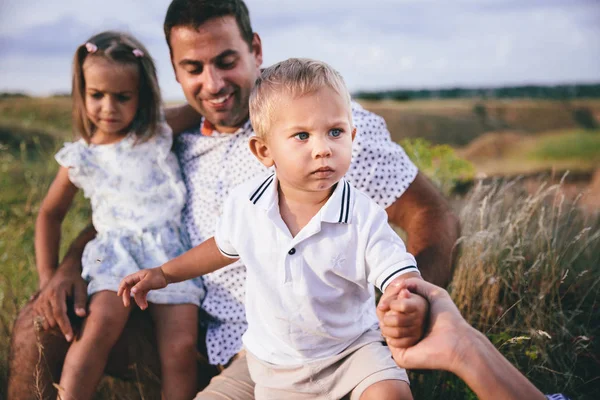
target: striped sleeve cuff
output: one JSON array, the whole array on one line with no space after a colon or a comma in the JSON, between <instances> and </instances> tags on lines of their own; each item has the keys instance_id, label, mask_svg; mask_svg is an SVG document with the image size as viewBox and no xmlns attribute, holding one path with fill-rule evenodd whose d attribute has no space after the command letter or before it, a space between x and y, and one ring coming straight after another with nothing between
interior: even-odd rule
<instances>
[{"instance_id":1,"label":"striped sleeve cuff","mask_svg":"<svg viewBox=\"0 0 600 400\"><path fill-rule=\"evenodd\" d=\"M217 246L217 247L223 256L234 259L238 259L240 257L239 254L231 253L224 251L221 247Z\"/></svg>"},{"instance_id":2,"label":"striped sleeve cuff","mask_svg":"<svg viewBox=\"0 0 600 400\"><path fill-rule=\"evenodd\" d=\"M231 245L227 246L222 243L221 242L221 241L217 235L214 236L214 237L216 245L221 254L227 257L232 259L236 259L240 257L235 250L236 249L230 248L232 247ZM227 244L229 243L224 243Z\"/></svg>"},{"instance_id":3,"label":"striped sleeve cuff","mask_svg":"<svg viewBox=\"0 0 600 400\"><path fill-rule=\"evenodd\" d=\"M403 275L410 272L416 272L420 274L420 272L416 266L412 263L401 264L397 264L385 270L377 279L375 283L376 287L383 293L392 281L399 276Z\"/></svg>"}]
</instances>

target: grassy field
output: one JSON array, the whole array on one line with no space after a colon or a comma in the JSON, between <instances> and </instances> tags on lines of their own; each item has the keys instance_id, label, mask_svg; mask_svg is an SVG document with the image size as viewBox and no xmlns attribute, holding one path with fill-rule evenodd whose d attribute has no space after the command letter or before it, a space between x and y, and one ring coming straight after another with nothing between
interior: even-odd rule
<instances>
[{"instance_id":1,"label":"grassy field","mask_svg":"<svg viewBox=\"0 0 600 400\"><path fill-rule=\"evenodd\" d=\"M520 180L498 180L476 184L465 197L452 199L463 226L463 236L460 240L460 254L450 292L462 313L473 326L485 333L501 352L545 392L563 392L575 399L598 399L600 393L600 214L585 213L575 204L568 203L562 194L560 186L542 182L536 192L526 191ZM33 246L34 221L38 207L57 168L52 156L62 142L70 137L69 99L0 100L0 261L0 389L6 387L7 359L12 323L19 309L37 288ZM569 130L542 136L531 156L553 161L556 157L572 159L597 158L598 133ZM414 372L412 388L416 399L469 399L475 397L460 381L450 374L439 372ZM127 383L105 378L96 399L117 399L156 398L156 393L145 392L135 383ZM67 244L89 221L90 211L86 199L78 197L63 226L63 245ZM456 104L418 103L401 105L423 115L451 110ZM436 163L428 158L424 147L418 160L429 159L432 174ZM589 141L580 146L574 138ZM441 183L450 177L441 174ZM444 170L446 165L442 163L437 169Z\"/></svg>"},{"instance_id":2,"label":"grassy field","mask_svg":"<svg viewBox=\"0 0 600 400\"><path fill-rule=\"evenodd\" d=\"M566 102L535 100L477 100L462 99L454 100L395 102L362 102L366 108L384 117L395 141L410 138L423 138L435 143L444 143L456 146L464 146L480 135L489 132L510 130L526 135L533 135L549 131L589 127L591 117L600 122L600 100L584 100Z\"/></svg>"}]
</instances>

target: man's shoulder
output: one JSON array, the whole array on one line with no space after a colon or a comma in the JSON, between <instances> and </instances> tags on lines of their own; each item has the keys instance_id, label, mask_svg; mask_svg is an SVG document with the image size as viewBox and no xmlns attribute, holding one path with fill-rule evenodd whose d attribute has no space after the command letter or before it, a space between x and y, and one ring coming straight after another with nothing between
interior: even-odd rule
<instances>
[{"instance_id":1,"label":"man's shoulder","mask_svg":"<svg viewBox=\"0 0 600 400\"><path fill-rule=\"evenodd\" d=\"M351 110L353 119L376 118L378 119L382 117L364 108L361 104L354 100L352 100L351 103Z\"/></svg>"}]
</instances>

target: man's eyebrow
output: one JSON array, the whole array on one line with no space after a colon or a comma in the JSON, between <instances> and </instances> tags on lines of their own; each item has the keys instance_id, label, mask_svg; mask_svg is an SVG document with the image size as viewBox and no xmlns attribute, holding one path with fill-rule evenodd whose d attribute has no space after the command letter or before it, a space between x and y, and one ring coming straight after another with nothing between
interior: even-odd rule
<instances>
[{"instance_id":1,"label":"man's eyebrow","mask_svg":"<svg viewBox=\"0 0 600 400\"><path fill-rule=\"evenodd\" d=\"M232 49L228 49L219 54L211 59L211 62L214 62L226 57L231 56L237 55L238 53L237 51ZM201 61L200 61L189 59L182 59L178 64L183 67L184 66L188 66L201 67L205 64Z\"/></svg>"},{"instance_id":2,"label":"man's eyebrow","mask_svg":"<svg viewBox=\"0 0 600 400\"><path fill-rule=\"evenodd\" d=\"M229 49L224 51L214 58L213 60L221 59L232 55L237 55L238 53L237 51L232 49Z\"/></svg>"}]
</instances>

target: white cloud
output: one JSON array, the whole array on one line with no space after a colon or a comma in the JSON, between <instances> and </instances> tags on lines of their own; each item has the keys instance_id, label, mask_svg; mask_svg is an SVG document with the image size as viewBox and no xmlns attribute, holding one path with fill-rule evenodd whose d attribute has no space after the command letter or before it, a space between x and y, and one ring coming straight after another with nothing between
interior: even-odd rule
<instances>
[{"instance_id":1,"label":"white cloud","mask_svg":"<svg viewBox=\"0 0 600 400\"><path fill-rule=\"evenodd\" d=\"M600 5L596 0L457 0L450 2L439 0L332 0L325 2L318 0L247 0L254 26L263 39L266 66L291 56L317 58L331 63L343 74L351 90L405 87L471 86L528 83L557 83L581 81L600 81ZM105 0L101 2L94 0L5 0L0 7L0 90L21 89L36 93L68 90L71 54L75 46L97 31L116 28L130 31L146 44L157 62L165 98L183 98L174 80L162 31L162 21L170 0Z\"/></svg>"}]
</instances>

